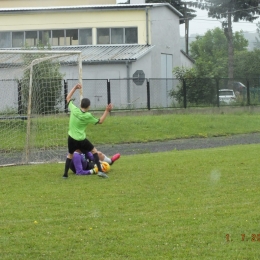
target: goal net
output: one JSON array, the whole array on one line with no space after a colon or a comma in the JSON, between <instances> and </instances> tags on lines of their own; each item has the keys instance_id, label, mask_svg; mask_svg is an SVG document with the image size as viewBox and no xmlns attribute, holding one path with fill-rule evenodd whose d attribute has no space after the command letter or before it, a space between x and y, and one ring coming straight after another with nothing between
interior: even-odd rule
<instances>
[{"instance_id":1,"label":"goal net","mask_svg":"<svg viewBox=\"0 0 260 260\"><path fill-rule=\"evenodd\" d=\"M75 79L75 82L82 82L82 63L80 51L58 51L34 50L12 51L6 50L0 52L0 138L1 142L0 149L0 166L9 165L23 164L64 161L67 153L67 133L69 117L65 100L67 94L69 90L65 80L66 78ZM81 99L80 95L77 99Z\"/></svg>"}]
</instances>

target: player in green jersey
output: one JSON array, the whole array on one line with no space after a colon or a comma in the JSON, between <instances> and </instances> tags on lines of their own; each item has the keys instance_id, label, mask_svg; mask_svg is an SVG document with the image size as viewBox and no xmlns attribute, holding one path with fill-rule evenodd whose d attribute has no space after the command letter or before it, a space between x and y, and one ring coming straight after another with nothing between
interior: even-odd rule
<instances>
[{"instance_id":1,"label":"player in green jersey","mask_svg":"<svg viewBox=\"0 0 260 260\"><path fill-rule=\"evenodd\" d=\"M87 125L92 124L102 124L111 110L112 110L112 104L108 104L102 116L98 119L96 118L88 111L90 107L90 100L87 98L82 98L80 108L74 105L71 99L75 91L82 88L81 84L76 84L69 93L66 98L67 103L70 110L70 115L68 137L68 152L67 158L65 164L65 168L63 176L64 178L68 178L68 172L73 154L75 150L79 149L83 151L91 151L94 157L96 164L98 168L98 176L105 178L109 177L102 171L98 155L97 150L94 146L86 137L86 129Z\"/></svg>"}]
</instances>

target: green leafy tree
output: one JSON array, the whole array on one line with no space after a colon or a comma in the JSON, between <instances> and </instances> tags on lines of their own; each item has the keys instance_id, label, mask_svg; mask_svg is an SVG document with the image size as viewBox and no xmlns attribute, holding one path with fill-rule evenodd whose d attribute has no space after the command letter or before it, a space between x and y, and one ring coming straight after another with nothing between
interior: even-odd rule
<instances>
[{"instance_id":1,"label":"green leafy tree","mask_svg":"<svg viewBox=\"0 0 260 260\"><path fill-rule=\"evenodd\" d=\"M187 103L191 104L200 105L209 105L213 103L216 99L216 88L213 87L216 85L216 80L211 78L199 78L197 72L194 68L189 69L181 67L176 67L173 71L174 75L179 81L179 85L177 86L177 90L172 89L169 93L170 97L175 99L181 104L184 98L184 87L186 90L186 95Z\"/></svg>"},{"instance_id":2,"label":"green leafy tree","mask_svg":"<svg viewBox=\"0 0 260 260\"><path fill-rule=\"evenodd\" d=\"M259 0L196 0L198 3L189 2L190 6L194 6L198 8L208 10L208 16L214 18L220 19L224 19L222 23L227 40L228 44L228 77L233 79L234 73L234 50L232 26L232 22L237 22L241 20L245 20L251 22L258 18L260 11L258 7L259 3Z\"/></svg>"},{"instance_id":3,"label":"green leafy tree","mask_svg":"<svg viewBox=\"0 0 260 260\"><path fill-rule=\"evenodd\" d=\"M252 51L246 51L240 52L235 55L235 65L234 73L236 78L255 79L259 81L260 77L260 70L259 72L260 64L260 49L255 49Z\"/></svg>"},{"instance_id":4,"label":"green leafy tree","mask_svg":"<svg viewBox=\"0 0 260 260\"><path fill-rule=\"evenodd\" d=\"M216 101L217 92L216 85L216 79L227 77L228 60L227 55L228 52L227 47L228 43L223 31L219 28L215 28L214 30L208 30L204 36L197 36L195 41L191 43L191 56L196 60L194 67L190 69L187 69L178 67L174 68L173 73L180 83L177 89L170 92L170 96L181 102L183 101L184 86L183 83L185 79L185 83L187 96L187 102L198 105L199 104L204 104L206 105L211 104ZM242 32L236 32L233 36L234 42L235 54L247 52L248 41L243 36Z\"/></svg>"},{"instance_id":5,"label":"green leafy tree","mask_svg":"<svg viewBox=\"0 0 260 260\"><path fill-rule=\"evenodd\" d=\"M58 106L62 100L62 84L63 74L60 73L60 64L52 59L47 59L33 66L32 82L31 109L32 113L41 114L50 114L56 111ZM22 97L22 101L23 113L27 112L29 96L30 72L30 67L28 66L24 72L21 80L18 81L21 87ZM45 53L38 53L36 54L23 54L22 57L24 64L30 65L34 59L39 59L45 57ZM38 44L37 49L40 50L47 50L40 44Z\"/></svg>"},{"instance_id":6,"label":"green leafy tree","mask_svg":"<svg viewBox=\"0 0 260 260\"><path fill-rule=\"evenodd\" d=\"M190 54L192 58L196 61L195 68L199 77L228 77L228 47L228 42L223 31L219 28L215 28L215 29L207 31L204 36L197 36L195 41L190 44ZM242 32L235 32L233 35L234 49L235 53L240 52L246 50L248 45L248 41L243 36Z\"/></svg>"}]
</instances>

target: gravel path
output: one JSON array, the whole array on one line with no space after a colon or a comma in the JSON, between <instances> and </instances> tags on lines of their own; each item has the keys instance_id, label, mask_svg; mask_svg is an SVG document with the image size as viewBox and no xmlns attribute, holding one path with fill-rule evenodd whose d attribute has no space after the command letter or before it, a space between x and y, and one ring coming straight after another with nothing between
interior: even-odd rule
<instances>
[{"instance_id":1,"label":"gravel path","mask_svg":"<svg viewBox=\"0 0 260 260\"><path fill-rule=\"evenodd\" d=\"M96 145L97 149L101 151L106 155L110 156L116 153L120 153L122 155L127 155L149 153L163 152L167 151L178 150L188 150L221 147L233 145L246 144L260 144L260 133L253 133L251 134L244 134L219 137L202 138L198 138L182 139L166 141L141 143L118 144L112 145ZM56 151L38 150L30 154L30 162L55 161L63 161L66 156L67 152L66 147L65 149ZM2 159L0 155L0 165L16 164L20 164L24 162L23 154L19 153L13 153L3 158Z\"/></svg>"},{"instance_id":2,"label":"gravel path","mask_svg":"<svg viewBox=\"0 0 260 260\"><path fill-rule=\"evenodd\" d=\"M97 148L105 154L110 155L118 152L122 155L126 155L146 153L152 153L168 151L175 150L183 150L200 149L226 146L244 144L256 144L260 143L260 133L253 133L251 134L245 134L226 136L221 137L199 138L183 139L173 140L161 142L135 143L124 144L106 145L98 145Z\"/></svg>"}]
</instances>

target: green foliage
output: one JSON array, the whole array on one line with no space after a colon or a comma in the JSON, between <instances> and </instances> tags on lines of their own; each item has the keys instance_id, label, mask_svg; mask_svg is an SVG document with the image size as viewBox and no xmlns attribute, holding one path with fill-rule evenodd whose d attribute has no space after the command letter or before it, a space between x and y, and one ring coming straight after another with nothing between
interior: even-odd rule
<instances>
[{"instance_id":1,"label":"green foliage","mask_svg":"<svg viewBox=\"0 0 260 260\"><path fill-rule=\"evenodd\" d=\"M253 78L257 78L259 79L260 74L259 70L260 64L260 49L255 49L252 51L245 51L236 53L234 63L235 64L234 71L235 77L247 78L248 79Z\"/></svg>"},{"instance_id":2,"label":"green foliage","mask_svg":"<svg viewBox=\"0 0 260 260\"><path fill-rule=\"evenodd\" d=\"M217 91L217 87L216 80L220 78L228 78L228 43L224 33L219 27L212 30L208 30L204 36L197 36L196 40L190 44L190 53L192 58L196 61L194 67L191 69L186 69L179 67L174 68L173 73L180 82L179 86L175 90L170 91L169 95L177 100L181 103L183 100L183 80L185 80L187 92L187 102L198 105L198 104L205 105L216 103ZM242 53L247 53L246 48L248 46L248 42L243 36L242 32L236 32L234 35L234 43L235 57ZM236 74L237 76L247 78L248 74L240 71ZM235 60L238 61L236 68L246 61L239 58ZM243 66L249 66L250 62Z\"/></svg>"},{"instance_id":3,"label":"green foliage","mask_svg":"<svg viewBox=\"0 0 260 260\"><path fill-rule=\"evenodd\" d=\"M211 259L258 259L259 241L253 239L253 234L259 234L259 203L260 189L259 160L256 155L260 153L260 145L243 145L213 149L193 150L123 156L111 168L108 179L101 179L96 176L76 176L71 173L66 181L61 178L64 164L47 164L1 168L1 191L0 195L1 207L0 242L1 260L20 259L28 260L43 259L70 259L105 260L184 259L204 260Z\"/></svg>"},{"instance_id":4,"label":"green foliage","mask_svg":"<svg viewBox=\"0 0 260 260\"><path fill-rule=\"evenodd\" d=\"M199 78L195 70L193 69L188 69L176 67L173 72L176 78L179 79L179 85L177 86L177 90L173 89L169 92L170 97L175 98L179 103L183 103L184 91L184 86L186 89L186 98L188 103L198 105L205 105L212 104L216 96L216 84L214 79L206 78ZM185 79L185 84L184 82Z\"/></svg>"},{"instance_id":5,"label":"green foliage","mask_svg":"<svg viewBox=\"0 0 260 260\"><path fill-rule=\"evenodd\" d=\"M227 77L228 65L228 43L224 33L220 28L215 28L215 29L207 31L204 36L197 36L196 41L193 41L190 45L190 53L192 58L196 61L195 65L195 69L196 73L199 78L210 77ZM234 35L234 47L235 53L245 51L248 45L248 41L243 36L242 32L236 32Z\"/></svg>"},{"instance_id":6,"label":"green foliage","mask_svg":"<svg viewBox=\"0 0 260 260\"><path fill-rule=\"evenodd\" d=\"M31 98L32 102L32 113L41 114L50 114L56 112L57 108L62 99L62 82L63 76L60 72L60 64L53 59L47 59L37 63L37 61L33 67L32 82L32 94ZM20 83L22 94L22 101L23 113L26 113L27 111L29 96L30 73L30 69L29 65L31 65L33 61L47 57L42 53L38 53L36 54L22 54L23 62L28 65L28 66L24 72L22 79L17 81L19 85ZM36 46L38 50L47 50L40 43Z\"/></svg>"},{"instance_id":7,"label":"green foliage","mask_svg":"<svg viewBox=\"0 0 260 260\"><path fill-rule=\"evenodd\" d=\"M259 0L237 0L233 1L221 0L204 0L206 1L197 0L197 4L195 6L202 9L206 9L208 12L208 16L218 19L225 19L222 21L222 25L228 44L228 71L228 77L233 79L234 75L234 65L233 61L234 57L234 44L233 46L234 37L232 33L232 21L237 22L240 20L253 21L259 17L260 11L258 7L259 3ZM191 3L191 6L194 6L195 3Z\"/></svg>"}]
</instances>

